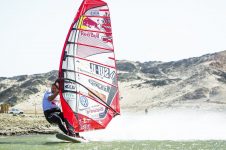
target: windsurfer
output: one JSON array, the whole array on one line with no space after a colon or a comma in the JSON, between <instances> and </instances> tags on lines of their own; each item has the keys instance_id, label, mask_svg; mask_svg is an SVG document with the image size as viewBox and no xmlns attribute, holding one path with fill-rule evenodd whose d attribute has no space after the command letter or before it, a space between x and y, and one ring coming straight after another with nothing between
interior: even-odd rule
<instances>
[{"instance_id":1,"label":"windsurfer","mask_svg":"<svg viewBox=\"0 0 226 150\"><path fill-rule=\"evenodd\" d=\"M59 103L59 95L58 97L59 91L59 81L57 81L51 85L51 91L47 90L44 95L43 99L43 103L42 104L45 117L47 121L51 124L57 124L61 131L62 131L67 135L75 137L80 137L79 134L74 132L73 129L67 121L68 120L64 119L63 114L61 111ZM65 126L64 124L65 122Z\"/></svg>"}]
</instances>

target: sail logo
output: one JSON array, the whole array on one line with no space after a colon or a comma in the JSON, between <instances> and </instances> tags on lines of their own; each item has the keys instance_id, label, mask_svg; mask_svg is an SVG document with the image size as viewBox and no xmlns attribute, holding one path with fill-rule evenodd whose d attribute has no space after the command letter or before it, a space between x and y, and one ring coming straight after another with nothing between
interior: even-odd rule
<instances>
[{"instance_id":1,"label":"sail logo","mask_svg":"<svg viewBox=\"0 0 226 150\"><path fill-rule=\"evenodd\" d=\"M83 36L95 38L99 38L99 33L95 33L87 31L81 31L80 34L81 32L81 36Z\"/></svg>"},{"instance_id":2,"label":"sail logo","mask_svg":"<svg viewBox=\"0 0 226 150\"><path fill-rule=\"evenodd\" d=\"M104 77L109 79L113 79L115 75L115 71L111 71L110 68L109 68L102 66L96 64L90 63L90 66L91 72L96 74L102 77Z\"/></svg>"},{"instance_id":3,"label":"sail logo","mask_svg":"<svg viewBox=\"0 0 226 150\"><path fill-rule=\"evenodd\" d=\"M72 93L63 93L64 98L68 100L72 100L75 101L76 99L76 94Z\"/></svg>"},{"instance_id":4,"label":"sail logo","mask_svg":"<svg viewBox=\"0 0 226 150\"><path fill-rule=\"evenodd\" d=\"M110 86L106 86L95 81L96 80L89 79L88 81L92 86L96 87L101 90L109 93L110 89Z\"/></svg>"},{"instance_id":5,"label":"sail logo","mask_svg":"<svg viewBox=\"0 0 226 150\"><path fill-rule=\"evenodd\" d=\"M88 99L84 96L80 96L80 102L84 107L88 107Z\"/></svg>"},{"instance_id":6,"label":"sail logo","mask_svg":"<svg viewBox=\"0 0 226 150\"><path fill-rule=\"evenodd\" d=\"M96 22L91 19L87 17L83 20L82 25L89 27L90 28L92 28L93 27L99 30L98 25Z\"/></svg>"},{"instance_id":7,"label":"sail logo","mask_svg":"<svg viewBox=\"0 0 226 150\"><path fill-rule=\"evenodd\" d=\"M76 85L72 83L67 83L67 81L64 85L64 90L75 91L76 91Z\"/></svg>"},{"instance_id":8,"label":"sail logo","mask_svg":"<svg viewBox=\"0 0 226 150\"><path fill-rule=\"evenodd\" d=\"M91 114L103 112L104 111L104 107L97 107L99 108L95 108L93 109L87 110L87 114Z\"/></svg>"},{"instance_id":9,"label":"sail logo","mask_svg":"<svg viewBox=\"0 0 226 150\"><path fill-rule=\"evenodd\" d=\"M99 11L98 10L94 10L90 12L90 15L93 16L99 16Z\"/></svg>"}]
</instances>

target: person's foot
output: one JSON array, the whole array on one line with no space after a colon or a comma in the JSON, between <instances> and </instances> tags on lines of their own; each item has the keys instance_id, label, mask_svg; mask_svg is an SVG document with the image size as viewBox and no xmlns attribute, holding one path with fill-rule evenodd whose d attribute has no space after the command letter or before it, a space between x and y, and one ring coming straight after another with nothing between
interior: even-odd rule
<instances>
[{"instance_id":1,"label":"person's foot","mask_svg":"<svg viewBox=\"0 0 226 150\"><path fill-rule=\"evenodd\" d=\"M80 137L79 133L75 133L76 138L77 137Z\"/></svg>"},{"instance_id":2,"label":"person's foot","mask_svg":"<svg viewBox=\"0 0 226 150\"><path fill-rule=\"evenodd\" d=\"M76 137L76 135L72 133L68 133L67 135L72 137Z\"/></svg>"},{"instance_id":3,"label":"person's foot","mask_svg":"<svg viewBox=\"0 0 226 150\"><path fill-rule=\"evenodd\" d=\"M84 139L86 139L78 134L80 133L69 133L68 135L72 137L80 138Z\"/></svg>"},{"instance_id":4,"label":"person's foot","mask_svg":"<svg viewBox=\"0 0 226 150\"><path fill-rule=\"evenodd\" d=\"M79 133L75 133L75 137L80 138L85 140L85 139L82 135L81 137Z\"/></svg>"},{"instance_id":5,"label":"person's foot","mask_svg":"<svg viewBox=\"0 0 226 150\"><path fill-rule=\"evenodd\" d=\"M79 138L86 139L84 137L79 135L79 133L75 133L76 137Z\"/></svg>"}]
</instances>

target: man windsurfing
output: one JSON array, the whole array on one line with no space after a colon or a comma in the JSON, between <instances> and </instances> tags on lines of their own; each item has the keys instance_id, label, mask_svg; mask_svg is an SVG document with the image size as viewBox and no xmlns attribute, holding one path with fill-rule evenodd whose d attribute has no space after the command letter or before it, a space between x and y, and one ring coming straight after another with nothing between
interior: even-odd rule
<instances>
[{"instance_id":1,"label":"man windsurfing","mask_svg":"<svg viewBox=\"0 0 226 150\"><path fill-rule=\"evenodd\" d=\"M59 81L57 80L53 83L51 87L51 91L49 90L46 91L44 95L42 104L45 117L47 121L51 124L57 124L60 129L64 134L74 137L80 137L79 134L80 133L75 133L73 129L67 121L63 116L63 113L61 112L59 100L59 95L58 97L59 91Z\"/></svg>"}]
</instances>

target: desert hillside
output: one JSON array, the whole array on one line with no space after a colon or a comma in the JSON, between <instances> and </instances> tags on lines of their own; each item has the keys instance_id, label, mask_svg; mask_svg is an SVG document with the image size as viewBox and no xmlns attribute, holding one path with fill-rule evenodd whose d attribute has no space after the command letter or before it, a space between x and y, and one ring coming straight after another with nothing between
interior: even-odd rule
<instances>
[{"instance_id":1,"label":"desert hillside","mask_svg":"<svg viewBox=\"0 0 226 150\"><path fill-rule=\"evenodd\" d=\"M222 111L226 109L226 51L216 53L203 55L203 56L168 62L152 61L142 63L140 62L135 62L124 60L117 61L119 83L121 102L121 106L123 110L138 111L146 109L167 108L186 108ZM41 113L41 104L43 93L57 77L57 71L51 71L47 73L30 75L23 75L12 77L0 77L0 103L8 103L13 106L24 110L28 112L35 112L35 106L37 111Z\"/></svg>"},{"instance_id":2,"label":"desert hillside","mask_svg":"<svg viewBox=\"0 0 226 150\"><path fill-rule=\"evenodd\" d=\"M159 108L189 108L208 110L213 110L222 111L226 109L226 50L218 53L204 55L200 57L198 57L169 62L152 62L152 61L143 63L127 61L119 61L118 64L120 84L120 89L122 97L121 104L123 108L137 110L148 108L148 109Z\"/></svg>"}]
</instances>

